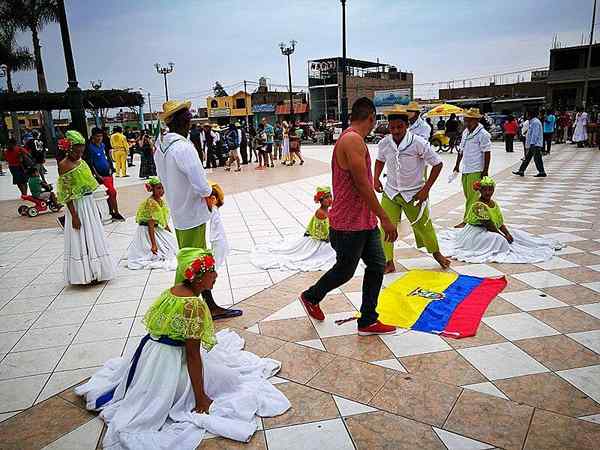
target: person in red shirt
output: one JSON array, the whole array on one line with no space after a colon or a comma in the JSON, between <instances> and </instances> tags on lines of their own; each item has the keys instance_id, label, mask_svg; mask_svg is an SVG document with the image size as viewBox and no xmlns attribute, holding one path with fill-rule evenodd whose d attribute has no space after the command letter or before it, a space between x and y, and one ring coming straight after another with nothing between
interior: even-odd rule
<instances>
[{"instance_id":1,"label":"person in red shirt","mask_svg":"<svg viewBox=\"0 0 600 450\"><path fill-rule=\"evenodd\" d=\"M27 195L27 187L28 177L22 160L27 157L27 152L23 147L18 146L15 139L12 138L8 140L8 145L5 152L5 160L6 160L13 179L13 184L17 185L22 195Z\"/></svg>"},{"instance_id":2,"label":"person in red shirt","mask_svg":"<svg viewBox=\"0 0 600 450\"><path fill-rule=\"evenodd\" d=\"M514 139L518 132L519 127L517 122L515 118L510 114L507 119L503 125L504 132L505 146L506 152L514 152L513 145Z\"/></svg>"},{"instance_id":3,"label":"person in red shirt","mask_svg":"<svg viewBox=\"0 0 600 450\"><path fill-rule=\"evenodd\" d=\"M336 264L318 280L316 284L300 294L299 299L310 317L318 321L325 321L325 316L319 305L328 293L346 283L353 277L361 258L366 266L363 281L361 315L358 319L358 335L390 334L395 332L397 328L381 323L378 319L376 308L384 274L385 260L378 224L379 220L387 241L394 242L397 238L397 229L381 206L375 194L371 161L364 139L371 131L375 124L375 107L370 99L364 97L358 99L352 107L351 118L351 126L342 133L334 148L332 159L333 205L329 214L330 228L330 243L336 253Z\"/></svg>"}]
</instances>

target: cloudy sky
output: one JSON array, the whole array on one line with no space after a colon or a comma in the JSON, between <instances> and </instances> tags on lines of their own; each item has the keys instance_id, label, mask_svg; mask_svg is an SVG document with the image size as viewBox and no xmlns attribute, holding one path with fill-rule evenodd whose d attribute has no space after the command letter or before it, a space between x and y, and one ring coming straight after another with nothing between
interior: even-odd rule
<instances>
[{"instance_id":1,"label":"cloudy sky","mask_svg":"<svg viewBox=\"0 0 600 450\"><path fill-rule=\"evenodd\" d=\"M298 40L292 68L294 84L307 85L307 60L341 55L341 9L339 0L136 0L66 0L69 24L80 86L88 88L90 80L102 79L105 88L145 88L153 94L152 102L156 107L164 101L162 78L155 71L153 63L175 62L175 71L169 78L170 96L191 98L199 107L216 79L226 86L265 75L275 84L287 84L287 67L278 47L279 41ZM462 78L548 65L548 50L556 33L563 44L580 44L582 33L589 34L592 0L347 0L348 57L382 61L413 72L416 84ZM66 74L58 24L51 24L42 32L43 56L50 90L63 90L66 86ZM16 83L24 90L37 88L34 72L17 74ZM31 35L21 34L18 43L31 46ZM419 94L437 94L428 88L421 88Z\"/></svg>"}]
</instances>

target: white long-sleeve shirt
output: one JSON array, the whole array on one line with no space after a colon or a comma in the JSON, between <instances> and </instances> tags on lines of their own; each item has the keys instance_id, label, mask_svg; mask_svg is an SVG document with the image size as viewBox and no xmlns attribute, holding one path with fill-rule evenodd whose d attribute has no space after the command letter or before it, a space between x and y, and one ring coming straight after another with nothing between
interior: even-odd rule
<instances>
[{"instance_id":1,"label":"white long-sleeve shirt","mask_svg":"<svg viewBox=\"0 0 600 450\"><path fill-rule=\"evenodd\" d=\"M433 150L428 142L422 138L407 131L402 141L397 145L390 134L379 142L376 159L387 166L387 176L384 191L391 200L400 193L406 202L411 202L414 196L425 184L424 173L426 165L435 166L443 162L438 154Z\"/></svg>"},{"instance_id":2,"label":"white long-sleeve shirt","mask_svg":"<svg viewBox=\"0 0 600 450\"><path fill-rule=\"evenodd\" d=\"M413 134L419 136L427 141L429 141L431 131L431 127L427 123L422 117L418 117L414 123L409 126L409 131Z\"/></svg>"},{"instance_id":3,"label":"white long-sleeve shirt","mask_svg":"<svg viewBox=\"0 0 600 450\"><path fill-rule=\"evenodd\" d=\"M194 145L186 138L176 133L168 133L161 139L157 140L154 156L157 173L163 185L175 228L181 230L185 230L193 228L208 222L210 215L205 199L211 194L212 189L207 180L205 172Z\"/></svg>"}]
</instances>

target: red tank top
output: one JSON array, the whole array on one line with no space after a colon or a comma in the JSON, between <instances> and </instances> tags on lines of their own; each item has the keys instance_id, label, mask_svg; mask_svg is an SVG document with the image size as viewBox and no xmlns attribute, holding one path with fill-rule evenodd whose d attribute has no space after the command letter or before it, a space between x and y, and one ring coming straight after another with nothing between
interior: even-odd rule
<instances>
[{"instance_id":1,"label":"red tank top","mask_svg":"<svg viewBox=\"0 0 600 450\"><path fill-rule=\"evenodd\" d=\"M336 151L338 145L346 134L352 132L357 132L351 128L347 128L338 139L333 151L332 164L333 203L329 215L330 224L333 229L341 231L356 231L371 230L377 226L377 216L369 209L367 204L361 197L353 182L350 172L341 168L337 162ZM365 144L365 157L367 176L372 186L373 180L370 156Z\"/></svg>"}]
</instances>

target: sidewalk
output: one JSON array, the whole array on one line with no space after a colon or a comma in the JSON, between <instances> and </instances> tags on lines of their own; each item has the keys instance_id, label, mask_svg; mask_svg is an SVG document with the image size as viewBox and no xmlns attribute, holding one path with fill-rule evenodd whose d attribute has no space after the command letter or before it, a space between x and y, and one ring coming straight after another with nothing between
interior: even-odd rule
<instances>
[{"instance_id":1,"label":"sidewalk","mask_svg":"<svg viewBox=\"0 0 600 450\"><path fill-rule=\"evenodd\" d=\"M273 381L292 401L292 409L280 417L261 420L255 436L247 446L216 437L203 441L201 449L350 449L395 448L426 449L593 449L600 438L600 180L600 151L557 146L546 163L548 178L522 178L510 175L513 155L505 155L495 143L493 168L498 182L496 197L503 209L507 225L568 243L556 258L543 264L468 264L453 262L452 271L479 276L508 276L508 288L492 302L475 337L457 340L407 330L394 336L359 338L352 323L336 326L333 320L349 317L361 303L361 273L322 303L327 320L318 324L307 317L295 296L321 274L256 270L248 261L251 245L272 240L276 237L298 236L314 209L313 186L330 182L328 173L231 195L221 213L235 254L228 259L227 276L220 276L215 296L224 304L239 303L245 316L217 323L218 328L231 327L246 339L246 350L282 361L282 370ZM118 278L104 285L84 289L64 288L61 279L62 236L53 229L0 234L0 282L4 288L0 294L0 350L0 440L6 447L95 449L103 423L85 410L69 387L85 379L110 356L131 355L144 332L139 321L147 305L172 281L172 273L121 271ZM435 190L432 213L436 227L451 227L462 216L462 193L442 179ZM417 267L438 270L434 259L413 248L412 236L405 228L395 248L399 271ZM110 240L116 255L125 253L135 226L130 223L109 226ZM399 273L385 276L385 285L395 280Z\"/></svg>"}]
</instances>

